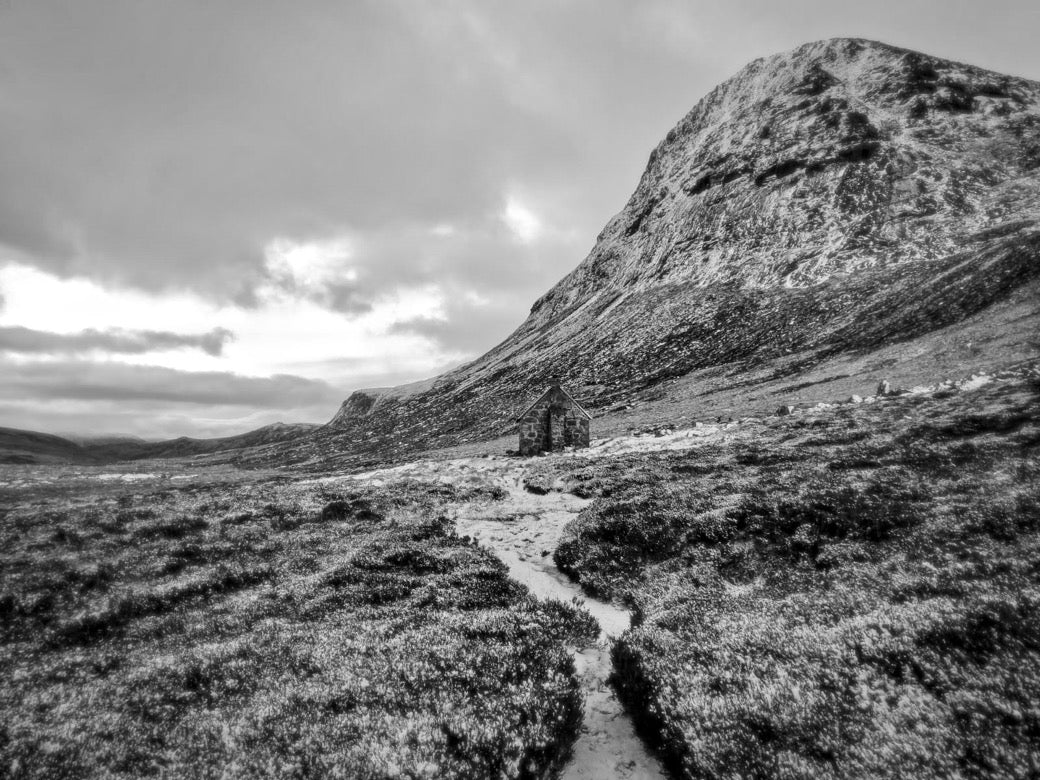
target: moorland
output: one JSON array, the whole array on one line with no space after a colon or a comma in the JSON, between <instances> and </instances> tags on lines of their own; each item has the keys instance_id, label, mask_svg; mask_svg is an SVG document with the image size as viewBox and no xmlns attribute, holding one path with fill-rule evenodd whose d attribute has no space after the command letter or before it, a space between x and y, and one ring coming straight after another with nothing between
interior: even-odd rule
<instances>
[{"instance_id":1,"label":"moorland","mask_svg":"<svg viewBox=\"0 0 1040 780\"><path fill-rule=\"evenodd\" d=\"M631 608L631 626L609 640L611 683L637 726L676 776L878 777L1027 776L1040 766L1040 386L1035 368L1013 378L759 417L601 439L591 449L522 460L495 448L441 456L364 474L303 477L151 461L149 471L89 466L12 466L3 479L1 606L3 618L0 762L11 777L163 776L318 777L544 777L560 771L580 735L585 697L571 651L594 643L601 627L580 601L538 597L513 578L493 547L465 533L467 517L515 530L518 557L556 565L595 598ZM536 515L529 507L504 511L516 492L532 498L566 494L584 498L579 512Z\"/></svg>"}]
</instances>

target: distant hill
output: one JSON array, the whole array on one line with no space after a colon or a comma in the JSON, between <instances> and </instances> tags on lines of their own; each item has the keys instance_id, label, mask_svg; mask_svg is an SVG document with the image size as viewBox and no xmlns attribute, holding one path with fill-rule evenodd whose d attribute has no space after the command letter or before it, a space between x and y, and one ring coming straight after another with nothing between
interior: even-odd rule
<instances>
[{"instance_id":1,"label":"distant hill","mask_svg":"<svg viewBox=\"0 0 1040 780\"><path fill-rule=\"evenodd\" d=\"M36 432L0 427L0 464L97 463L98 459L78 444L62 437Z\"/></svg>"},{"instance_id":2,"label":"distant hill","mask_svg":"<svg viewBox=\"0 0 1040 780\"><path fill-rule=\"evenodd\" d=\"M81 446L88 447L98 445L128 443L141 444L146 443L150 440L138 436L126 435L105 435L97 436L83 435L75 433L62 433L55 434L69 440Z\"/></svg>"},{"instance_id":3,"label":"distant hill","mask_svg":"<svg viewBox=\"0 0 1040 780\"><path fill-rule=\"evenodd\" d=\"M14 464L57 463L96 464L156 458L182 458L281 443L295 439L319 427L314 424L303 423L289 424L279 422L236 436L207 439L182 437L170 440L151 442L132 437L82 437L79 443L58 436L14 429L0 428L0 463Z\"/></svg>"}]
</instances>

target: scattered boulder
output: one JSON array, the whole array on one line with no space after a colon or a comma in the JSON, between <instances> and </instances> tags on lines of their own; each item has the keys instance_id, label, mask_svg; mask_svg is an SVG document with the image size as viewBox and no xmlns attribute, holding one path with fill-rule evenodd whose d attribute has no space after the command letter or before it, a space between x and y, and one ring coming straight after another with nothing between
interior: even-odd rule
<instances>
[{"instance_id":1,"label":"scattered boulder","mask_svg":"<svg viewBox=\"0 0 1040 780\"><path fill-rule=\"evenodd\" d=\"M892 387L888 380L883 380L878 383L875 395L881 397L889 396L894 394Z\"/></svg>"},{"instance_id":2,"label":"scattered boulder","mask_svg":"<svg viewBox=\"0 0 1040 780\"><path fill-rule=\"evenodd\" d=\"M863 399L861 396L855 394L849 397L847 402L857 404L862 403Z\"/></svg>"},{"instance_id":3,"label":"scattered boulder","mask_svg":"<svg viewBox=\"0 0 1040 780\"><path fill-rule=\"evenodd\" d=\"M776 416L786 416L792 414L794 411L794 407L790 405L781 405L776 411Z\"/></svg>"}]
</instances>

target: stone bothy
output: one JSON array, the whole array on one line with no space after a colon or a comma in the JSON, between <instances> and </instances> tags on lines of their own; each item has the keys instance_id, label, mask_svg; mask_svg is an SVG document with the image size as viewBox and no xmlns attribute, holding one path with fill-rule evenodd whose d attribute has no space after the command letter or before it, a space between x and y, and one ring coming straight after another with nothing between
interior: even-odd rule
<instances>
[{"instance_id":1,"label":"stone bothy","mask_svg":"<svg viewBox=\"0 0 1040 780\"><path fill-rule=\"evenodd\" d=\"M545 451L558 451L566 447L585 447L589 445L591 415L576 402L573 397L558 384L553 384L518 417L519 437L519 451L521 455L532 455Z\"/></svg>"}]
</instances>

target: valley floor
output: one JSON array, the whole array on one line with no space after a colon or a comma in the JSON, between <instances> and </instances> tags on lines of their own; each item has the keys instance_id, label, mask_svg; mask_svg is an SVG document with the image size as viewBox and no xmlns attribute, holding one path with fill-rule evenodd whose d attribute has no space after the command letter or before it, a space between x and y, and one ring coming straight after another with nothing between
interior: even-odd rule
<instances>
[{"instance_id":1,"label":"valley floor","mask_svg":"<svg viewBox=\"0 0 1040 780\"><path fill-rule=\"evenodd\" d=\"M1040 772L1040 410L1037 377L1029 373L923 389L916 394L803 409L792 414L614 436L587 450L532 459L506 457L497 445L361 474L307 477L145 462L137 468L12 467L0 474L0 670L0 767L11 777L149 776L342 777L707 777L1021 777Z\"/></svg>"}]
</instances>

